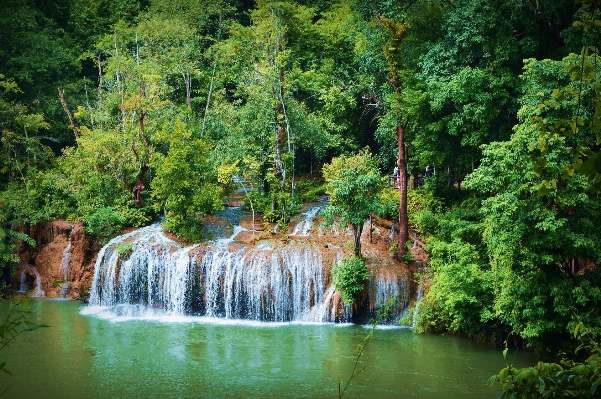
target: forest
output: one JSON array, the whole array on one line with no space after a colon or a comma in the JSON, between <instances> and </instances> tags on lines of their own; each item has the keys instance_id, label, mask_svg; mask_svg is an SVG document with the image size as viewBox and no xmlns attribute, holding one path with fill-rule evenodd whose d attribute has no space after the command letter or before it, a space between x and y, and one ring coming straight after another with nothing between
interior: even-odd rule
<instances>
[{"instance_id":1,"label":"forest","mask_svg":"<svg viewBox=\"0 0 601 399\"><path fill-rule=\"evenodd\" d=\"M5 286L15 272L19 242L32 242L18 227L55 219L84 222L86 231L104 242L128 227L142 226L162 216L164 229L188 241L201 240L203 218L223 208L225 199L241 178L253 185L246 202L266 220L286 225L305 200L328 194L345 198L357 182L366 190L345 200L357 209L347 220L360 233L369 214L400 223L401 237L394 251L406 259L409 229L427 243L429 287L420 305L416 329L460 335L489 343L533 348L539 358L559 361L558 352L574 352L573 330L585 325L590 337L601 333L601 271L595 267L601 259L601 94L599 48L601 33L601 3L597 0L331 0L175 0L5 0L0 11L0 248ZM386 187L395 167L399 169L399 189ZM343 183L334 190L327 184L339 176Z\"/></svg>"}]
</instances>

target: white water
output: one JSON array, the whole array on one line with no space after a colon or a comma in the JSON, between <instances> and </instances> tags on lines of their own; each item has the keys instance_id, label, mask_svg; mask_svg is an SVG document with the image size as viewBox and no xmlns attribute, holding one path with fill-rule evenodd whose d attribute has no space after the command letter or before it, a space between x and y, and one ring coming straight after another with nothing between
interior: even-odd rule
<instances>
[{"instance_id":1,"label":"white water","mask_svg":"<svg viewBox=\"0 0 601 399\"><path fill-rule=\"evenodd\" d=\"M71 245L71 240L65 248L63 252L61 262L58 273L61 278L65 281L61 286L60 297L62 298L66 298L69 292L68 281L69 262Z\"/></svg>"},{"instance_id":2,"label":"white water","mask_svg":"<svg viewBox=\"0 0 601 399\"><path fill-rule=\"evenodd\" d=\"M41 277L35 267L31 267L31 272L35 275L36 285L35 289L34 290L30 295L30 296L35 297L45 297L45 293L41 288Z\"/></svg>"},{"instance_id":3,"label":"white water","mask_svg":"<svg viewBox=\"0 0 601 399\"><path fill-rule=\"evenodd\" d=\"M419 307L423 294L423 278L424 277L420 276L419 284L417 294L417 298L415 307L413 312L412 321L412 329L415 329L417 325L417 319L419 312Z\"/></svg>"},{"instance_id":4,"label":"white water","mask_svg":"<svg viewBox=\"0 0 601 399\"><path fill-rule=\"evenodd\" d=\"M301 213L304 217L304 220L298 223L295 227L293 231L290 235L295 236L308 237L312 228L314 218L316 217L323 207L324 206L316 206L306 211Z\"/></svg>"},{"instance_id":5,"label":"white water","mask_svg":"<svg viewBox=\"0 0 601 399\"><path fill-rule=\"evenodd\" d=\"M316 243L268 241L252 246L235 244L233 238L241 229L238 225L232 236L209 244L184 247L166 237L163 233L160 224L155 224L115 238L99 251L95 268L90 297L91 308L98 315L108 312L119 319L134 317L164 317L175 319L194 317L213 319L311 323L316 322L350 322L352 313L351 307L343 304L339 296L330 285L330 271L334 264L324 264L323 252L328 250L335 264L342 258L341 248L326 249ZM384 304L390 297L397 297L402 294L396 277L381 272L370 281L370 296L377 306Z\"/></svg>"},{"instance_id":6,"label":"white water","mask_svg":"<svg viewBox=\"0 0 601 399\"><path fill-rule=\"evenodd\" d=\"M27 267L23 266L20 276L20 283L18 292L23 293L27 291L26 276L26 268Z\"/></svg>"}]
</instances>

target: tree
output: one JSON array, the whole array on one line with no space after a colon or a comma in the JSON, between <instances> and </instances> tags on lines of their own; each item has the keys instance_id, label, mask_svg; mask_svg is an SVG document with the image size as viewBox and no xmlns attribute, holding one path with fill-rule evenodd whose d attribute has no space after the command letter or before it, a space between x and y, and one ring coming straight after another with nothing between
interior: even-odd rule
<instances>
[{"instance_id":1,"label":"tree","mask_svg":"<svg viewBox=\"0 0 601 399\"><path fill-rule=\"evenodd\" d=\"M0 289L5 287L10 281L15 271L15 264L19 262L17 250L18 244L22 242L33 245L33 240L24 233L14 229L16 224L36 220L39 215L39 210L32 206L38 189L32 179L53 157L52 152L40 142L40 132L49 127L42 114L31 112L31 108L15 99L22 92L16 83L0 74L0 191L0 238L0 268L2 272L2 279L0 283Z\"/></svg>"},{"instance_id":2,"label":"tree","mask_svg":"<svg viewBox=\"0 0 601 399\"><path fill-rule=\"evenodd\" d=\"M557 83L564 83L540 99L537 112L533 113L532 120L539 132L538 146L532 149L534 172L543 179L539 187L539 195L544 196L551 190L557 190L575 175L585 176L594 183L588 193L598 197L601 193L601 152L598 148L601 144L601 85L598 78L601 68L599 49L595 46L601 37L601 2L594 0L583 0L577 15L578 19L574 24L582 33L582 41L586 44L582 47L580 55L573 54L565 59L567 63L565 72L570 74L570 81L566 82L565 75ZM547 155L549 144L558 140L564 141L572 146L568 149L571 160L555 165L547 163Z\"/></svg>"},{"instance_id":3,"label":"tree","mask_svg":"<svg viewBox=\"0 0 601 399\"><path fill-rule=\"evenodd\" d=\"M200 228L203 216L216 210L222 209L222 190L216 183L216 172L207 161L207 156L211 148L203 141L192 136L191 132L187 130L182 121L177 120L174 126L166 126L160 131L155 133L156 143L168 146L167 154L155 153L150 165L156 170L154 179L151 184L152 196L155 200L155 211L164 211L166 217L165 226L169 231L191 240L202 238Z\"/></svg>"},{"instance_id":4,"label":"tree","mask_svg":"<svg viewBox=\"0 0 601 399\"><path fill-rule=\"evenodd\" d=\"M403 85L401 74L404 67L402 56L402 41L409 27L406 23L394 21L376 14L378 20L387 30L390 36L389 40L383 45L383 53L388 63L389 81L393 88L394 92L394 99L389 113L395 120L398 153L397 164L399 172L399 188L400 192L399 207L399 248L398 255L399 259L403 259L406 251L406 244L409 239L409 229L407 211L407 190L408 186L407 182L408 178L407 163L407 149L405 139L405 128L408 121L403 113L403 108L401 102L401 93Z\"/></svg>"},{"instance_id":5,"label":"tree","mask_svg":"<svg viewBox=\"0 0 601 399\"><path fill-rule=\"evenodd\" d=\"M364 261L360 258L356 256L349 259L344 259L332 269L333 282L332 283L336 291L340 292L344 303L348 305L352 305L358 293L360 293L364 288L364 284L369 278L369 273Z\"/></svg>"},{"instance_id":6,"label":"tree","mask_svg":"<svg viewBox=\"0 0 601 399\"><path fill-rule=\"evenodd\" d=\"M323 174L327 184L326 191L330 198L330 202L323 212L326 222L332 224L334 216L339 216L342 223L351 225L353 229L354 241L354 254L361 259L361 244L360 239L364 224L368 216L378 209L379 201L378 195L382 187L382 183L377 166L377 158L372 155L367 148L352 156L342 155L333 159L331 163L323 166Z\"/></svg>"},{"instance_id":7,"label":"tree","mask_svg":"<svg viewBox=\"0 0 601 399\"><path fill-rule=\"evenodd\" d=\"M218 53L217 86L213 96L206 131L217 142L214 157L217 163L225 166L245 157L253 158L260 163L258 187L269 201L267 209L259 209L267 220L287 222L290 214L298 209L299 204L295 189L295 177L299 170L310 171L315 161L321 162L332 153L356 148L356 143L342 136L353 127L348 118L356 103L354 85L349 83L353 50L351 38L353 21L356 16L344 2L335 2L321 15L316 15L316 8L303 6L291 1L269 2L260 1L251 14L251 27L233 23L229 28L230 37L212 48Z\"/></svg>"},{"instance_id":8,"label":"tree","mask_svg":"<svg viewBox=\"0 0 601 399\"><path fill-rule=\"evenodd\" d=\"M600 204L586 194L595 182L577 173L557 185L557 189L540 195L539 181L555 175L556 168L574 161L569 149L587 138L578 135L574 137L575 142L565 139L548 140L544 157L546 164L538 176L532 168L532 150L540 140L536 115L540 112L539 98L552 91L558 81L567 80L565 67L570 61L570 56L565 61L526 61L523 77L526 90L521 100L522 106L518 115L521 121L509 141L492 143L484 147L482 164L466 179L465 187L476 190L483 198L480 211L483 218L483 242L487 248L495 297L494 312L501 322L511 327L512 332L524 338L528 344L542 348L551 347L556 337L566 335L565 327L575 313L581 315L584 323L596 332L601 328L600 320L591 313L601 302L601 293L594 288L599 284L601 273L594 265L601 259L601 250L597 244L601 233ZM573 105L567 102L545 116L550 122L570 111Z\"/></svg>"}]
</instances>

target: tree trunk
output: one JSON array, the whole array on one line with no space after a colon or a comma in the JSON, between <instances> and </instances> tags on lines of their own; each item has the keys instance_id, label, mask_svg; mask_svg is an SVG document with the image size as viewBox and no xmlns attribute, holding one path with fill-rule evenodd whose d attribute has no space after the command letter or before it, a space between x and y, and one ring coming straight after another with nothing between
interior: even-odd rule
<instances>
[{"instance_id":1,"label":"tree trunk","mask_svg":"<svg viewBox=\"0 0 601 399\"><path fill-rule=\"evenodd\" d=\"M102 70L101 57L99 53L98 55L98 60L97 58L98 66L98 109L100 110L102 107Z\"/></svg>"},{"instance_id":2,"label":"tree trunk","mask_svg":"<svg viewBox=\"0 0 601 399\"><path fill-rule=\"evenodd\" d=\"M404 258L406 251L405 245L409 238L409 234L407 208L407 180L406 157L406 150L404 140L404 126L398 126L397 129L398 153L399 184L400 195L399 208L399 246L398 257L400 261Z\"/></svg>"},{"instance_id":3,"label":"tree trunk","mask_svg":"<svg viewBox=\"0 0 601 399\"><path fill-rule=\"evenodd\" d=\"M72 115L65 100L64 95L60 87L58 87L58 91L61 102L66 113L69 119L71 127L74 133L76 139L80 138L79 137L79 134L74 122Z\"/></svg>"},{"instance_id":4,"label":"tree trunk","mask_svg":"<svg viewBox=\"0 0 601 399\"><path fill-rule=\"evenodd\" d=\"M184 80L185 84L186 94L187 105L188 109L191 109L191 87L190 74L186 67L186 70L183 75Z\"/></svg>"},{"instance_id":5,"label":"tree trunk","mask_svg":"<svg viewBox=\"0 0 601 399\"><path fill-rule=\"evenodd\" d=\"M359 226L353 225L354 241L354 253L358 258L362 258L361 253L361 236L363 228L363 224L362 222Z\"/></svg>"},{"instance_id":6,"label":"tree trunk","mask_svg":"<svg viewBox=\"0 0 601 399\"><path fill-rule=\"evenodd\" d=\"M148 169L148 165L143 165L140 170L137 177L137 183L134 187L132 191L133 196L136 206L143 206L144 204L143 197L142 199L141 192L146 188L143 181L146 173Z\"/></svg>"},{"instance_id":7,"label":"tree trunk","mask_svg":"<svg viewBox=\"0 0 601 399\"><path fill-rule=\"evenodd\" d=\"M287 173L286 168L283 162L283 154L287 143L288 150L289 154L291 150L290 144L289 129L284 101L284 91L285 73L284 66L280 65L278 71L278 81L273 83L272 88L272 94L277 103L274 110L274 115L276 126L276 155L274 167L274 175L280 175L280 193L284 193L286 189L286 185ZM283 194L280 198L281 203L281 218L285 223L288 218ZM281 35L278 39L277 52L280 53L283 47L283 39ZM292 188L294 186L292 181Z\"/></svg>"},{"instance_id":8,"label":"tree trunk","mask_svg":"<svg viewBox=\"0 0 601 399\"><path fill-rule=\"evenodd\" d=\"M144 180L145 175L149 168L148 164L150 157L149 144L146 136L145 123L145 119L148 111L142 110L139 117L139 125L146 158L142 160L140 170L137 179L137 183L132 191L135 202L137 206L143 206L144 204L141 194L141 192L145 189ZM145 98L145 86L142 82L140 85L140 94L142 98ZM132 149L137 159L139 159L133 141L132 142Z\"/></svg>"},{"instance_id":9,"label":"tree trunk","mask_svg":"<svg viewBox=\"0 0 601 399\"><path fill-rule=\"evenodd\" d=\"M213 62L213 70L211 76L210 82L205 109L203 120L201 133L201 137L203 137L206 129L206 124L213 88L213 83L214 85L217 63L217 55ZM219 16L219 24L217 40L217 44L221 43L220 42L222 29L222 13Z\"/></svg>"}]
</instances>

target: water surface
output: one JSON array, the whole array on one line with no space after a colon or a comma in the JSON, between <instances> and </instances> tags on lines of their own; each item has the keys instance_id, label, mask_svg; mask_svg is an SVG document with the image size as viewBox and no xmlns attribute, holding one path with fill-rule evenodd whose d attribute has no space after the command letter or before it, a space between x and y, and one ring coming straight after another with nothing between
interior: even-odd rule
<instances>
[{"instance_id":1,"label":"water surface","mask_svg":"<svg viewBox=\"0 0 601 399\"><path fill-rule=\"evenodd\" d=\"M32 303L33 319L51 326L18 337L15 343L1 352L14 376L0 376L1 391L13 383L4 396L9 398L337 398L338 380L348 378L354 366L357 345L362 342L369 329L356 325L268 323L186 317L162 317L157 314L141 319L127 317L115 318L113 312L100 314L77 301L38 300ZM406 329L377 329L359 365L366 369L351 382L344 398L495 398L500 390L486 386L486 379L506 365L499 350L458 338L414 333ZM513 363L521 367L535 362L534 356L527 352L514 352L510 354Z\"/></svg>"}]
</instances>

